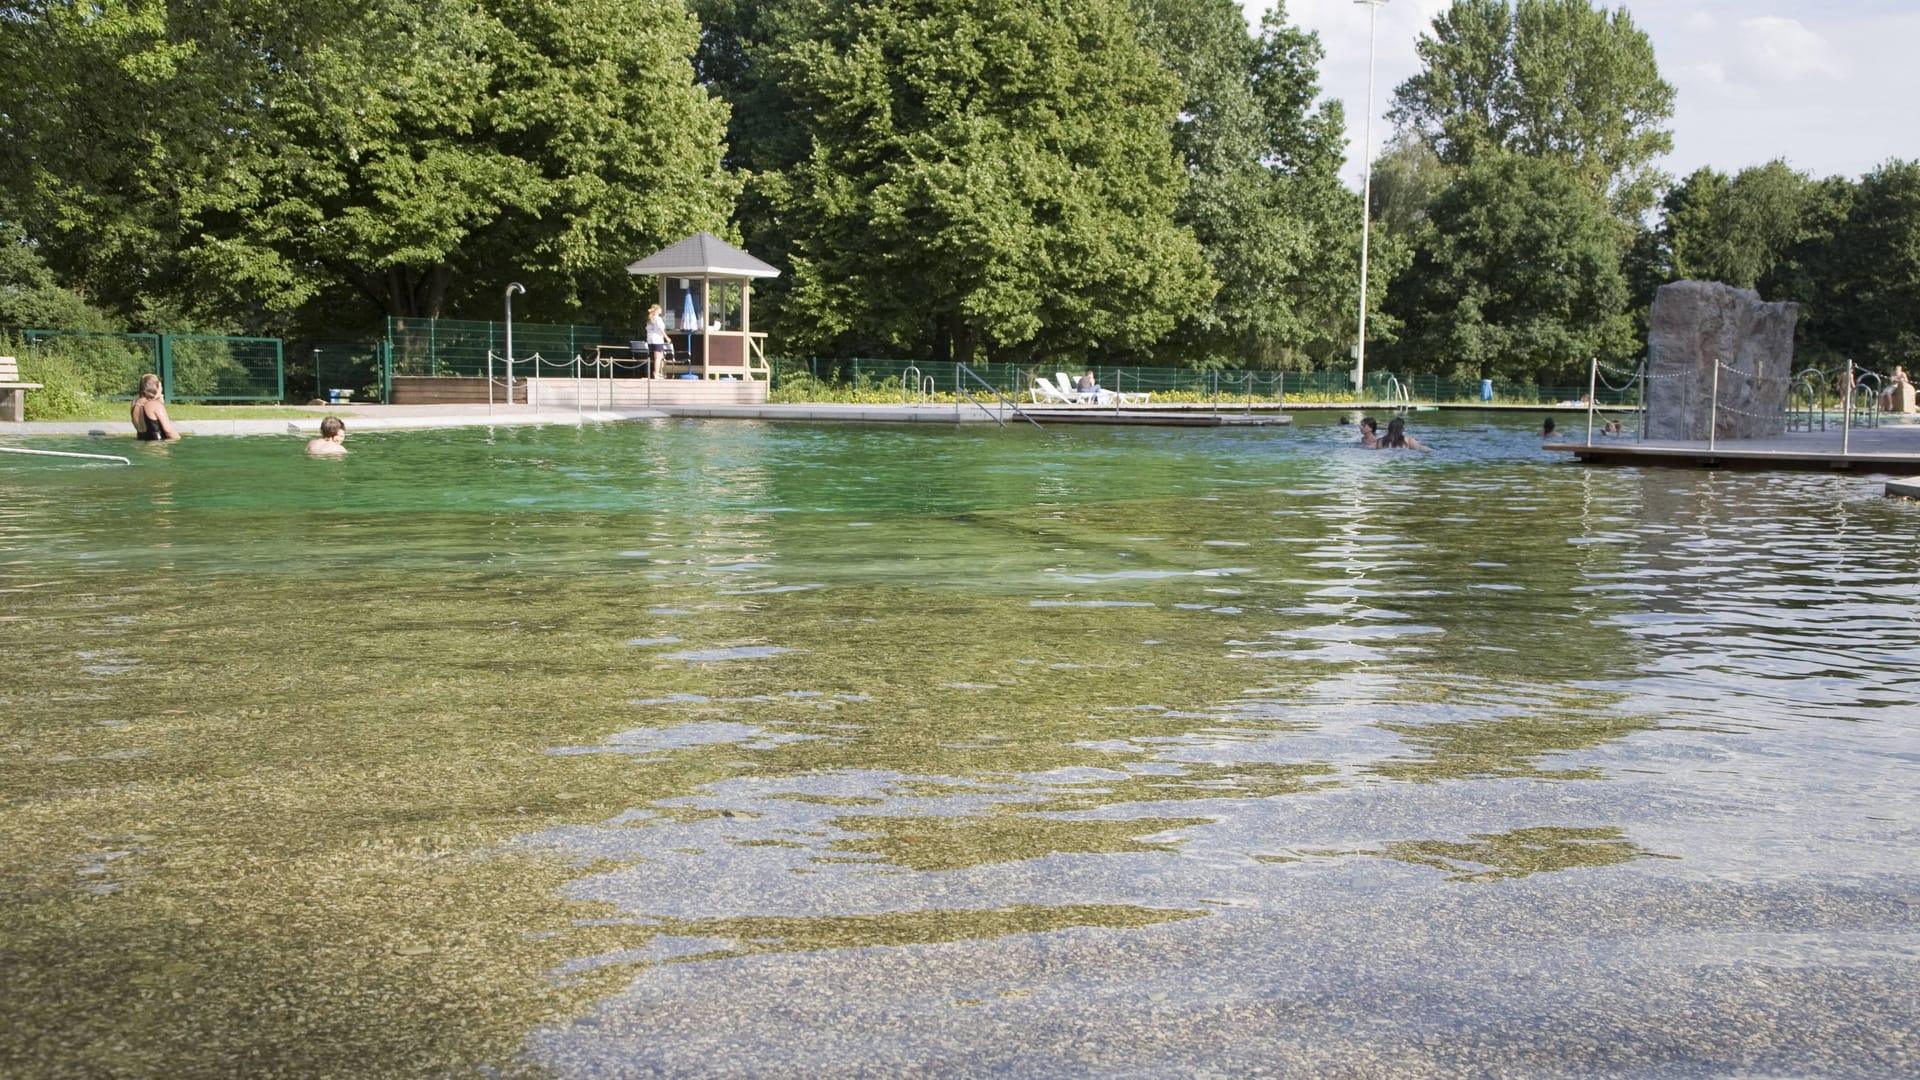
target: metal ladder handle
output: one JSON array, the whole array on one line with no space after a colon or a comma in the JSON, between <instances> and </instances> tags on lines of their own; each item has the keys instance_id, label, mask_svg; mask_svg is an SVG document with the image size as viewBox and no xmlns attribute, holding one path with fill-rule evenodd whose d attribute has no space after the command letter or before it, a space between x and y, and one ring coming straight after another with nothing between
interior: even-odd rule
<instances>
[{"instance_id":1,"label":"metal ladder handle","mask_svg":"<svg viewBox=\"0 0 1920 1080\"><path fill-rule=\"evenodd\" d=\"M1021 409L1017 402L1010 399L996 386L984 379L963 362L956 361L956 393L992 416L1004 428L1004 421L966 391L958 376L962 374L978 383L992 394L1005 407L1037 428L1044 430L1038 421Z\"/></svg>"}]
</instances>

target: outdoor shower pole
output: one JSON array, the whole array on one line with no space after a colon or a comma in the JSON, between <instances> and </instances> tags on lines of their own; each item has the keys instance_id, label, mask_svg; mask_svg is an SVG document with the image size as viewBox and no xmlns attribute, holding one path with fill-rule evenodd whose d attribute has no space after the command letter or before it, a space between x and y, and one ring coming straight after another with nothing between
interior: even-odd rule
<instances>
[{"instance_id":1,"label":"outdoor shower pole","mask_svg":"<svg viewBox=\"0 0 1920 1080\"><path fill-rule=\"evenodd\" d=\"M514 403L513 392L512 310L512 297L516 292L524 294L526 289L519 283L515 282L505 286L505 325L506 377L508 403L509 407Z\"/></svg>"},{"instance_id":2,"label":"outdoor shower pole","mask_svg":"<svg viewBox=\"0 0 1920 1080\"><path fill-rule=\"evenodd\" d=\"M1360 267L1358 334L1353 356L1355 360L1354 383L1357 400L1362 396L1364 384L1369 257L1371 166L1371 129L1375 66L1374 61L1378 8L1389 0L1353 0L1369 7L1370 16L1369 39L1369 78L1367 96L1365 133L1362 151L1363 168L1362 247Z\"/></svg>"}]
</instances>

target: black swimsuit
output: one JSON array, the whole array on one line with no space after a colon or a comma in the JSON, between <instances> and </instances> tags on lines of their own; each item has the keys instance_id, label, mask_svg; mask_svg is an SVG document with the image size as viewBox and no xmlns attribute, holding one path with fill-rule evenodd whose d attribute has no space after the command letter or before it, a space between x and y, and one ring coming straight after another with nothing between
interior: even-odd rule
<instances>
[{"instance_id":1,"label":"black swimsuit","mask_svg":"<svg viewBox=\"0 0 1920 1080\"><path fill-rule=\"evenodd\" d=\"M141 441L165 441L167 437L159 420L151 414L142 414L141 419L143 426L136 433L136 438Z\"/></svg>"}]
</instances>

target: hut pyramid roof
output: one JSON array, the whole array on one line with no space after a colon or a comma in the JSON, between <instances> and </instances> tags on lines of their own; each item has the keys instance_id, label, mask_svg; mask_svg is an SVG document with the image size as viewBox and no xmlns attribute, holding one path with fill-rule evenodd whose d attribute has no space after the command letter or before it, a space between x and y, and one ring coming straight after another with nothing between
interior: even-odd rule
<instances>
[{"instance_id":1,"label":"hut pyramid roof","mask_svg":"<svg viewBox=\"0 0 1920 1080\"><path fill-rule=\"evenodd\" d=\"M754 278L779 276L778 269L707 232L702 231L629 265L627 269L630 274L663 276L692 275Z\"/></svg>"}]
</instances>

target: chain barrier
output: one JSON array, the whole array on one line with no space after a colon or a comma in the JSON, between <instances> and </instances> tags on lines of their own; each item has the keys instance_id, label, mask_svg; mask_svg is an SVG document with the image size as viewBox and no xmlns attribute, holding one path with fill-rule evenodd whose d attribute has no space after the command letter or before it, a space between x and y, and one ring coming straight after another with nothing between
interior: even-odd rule
<instances>
[{"instance_id":1,"label":"chain barrier","mask_svg":"<svg viewBox=\"0 0 1920 1080\"><path fill-rule=\"evenodd\" d=\"M1625 384L1616 386L1604 377L1597 377L1597 381L1609 391L1617 393L1625 393L1637 385L1644 376L1640 373L1630 373ZM1599 365L1599 369L1605 369L1605 365Z\"/></svg>"},{"instance_id":2,"label":"chain barrier","mask_svg":"<svg viewBox=\"0 0 1920 1080\"><path fill-rule=\"evenodd\" d=\"M1684 372L1676 372L1661 374L1652 373L1643 366L1637 371L1618 368L1605 362L1598 362L1598 367L1603 370L1630 378L1637 378L1647 380L1658 380L1673 379L1685 377L1688 373Z\"/></svg>"}]
</instances>

